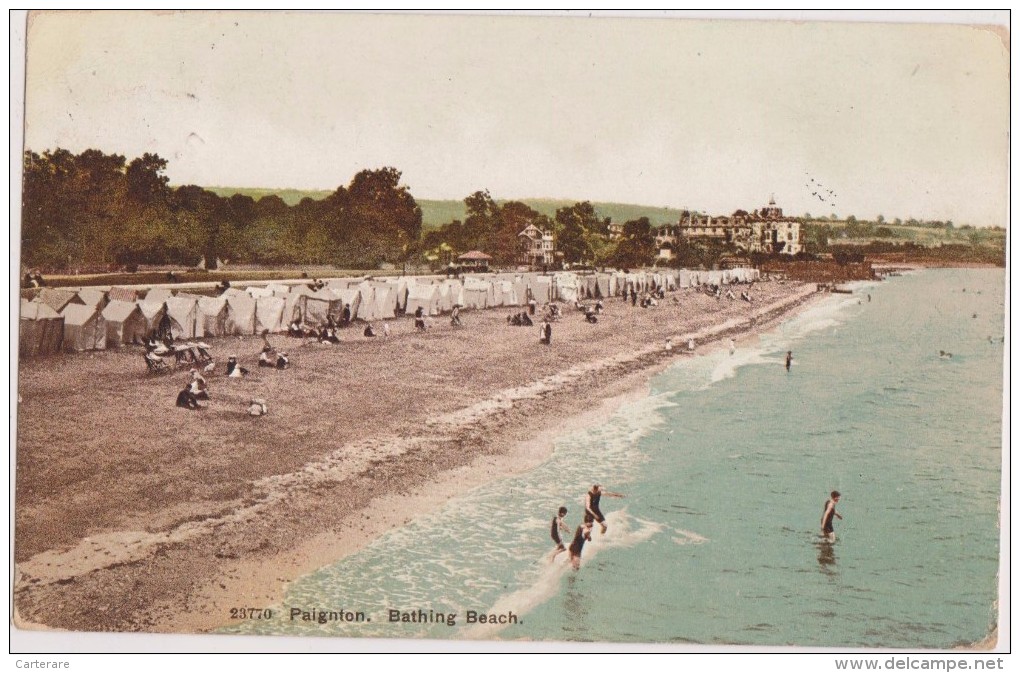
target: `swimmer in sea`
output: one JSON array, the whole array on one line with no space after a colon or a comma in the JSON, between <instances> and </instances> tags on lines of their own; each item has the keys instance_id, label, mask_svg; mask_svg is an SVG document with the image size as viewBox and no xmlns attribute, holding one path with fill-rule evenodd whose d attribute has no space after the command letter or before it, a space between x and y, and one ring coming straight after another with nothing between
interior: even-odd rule
<instances>
[{"instance_id":1,"label":"swimmer in sea","mask_svg":"<svg viewBox=\"0 0 1020 673\"><path fill-rule=\"evenodd\" d=\"M785 363L785 367L788 372L790 371L792 362L792 351L788 351L786 356Z\"/></svg>"},{"instance_id":2,"label":"swimmer in sea","mask_svg":"<svg viewBox=\"0 0 1020 673\"><path fill-rule=\"evenodd\" d=\"M579 569L581 553L585 542L591 540L591 536L592 526L591 522L586 522L581 526L577 527L573 540L569 548L569 555L571 564L575 570Z\"/></svg>"},{"instance_id":3,"label":"swimmer in sea","mask_svg":"<svg viewBox=\"0 0 1020 673\"><path fill-rule=\"evenodd\" d=\"M835 535L833 525L833 517L842 520L842 517L836 512L835 508L840 499L841 495L838 491L831 491L830 498L825 504L821 520L822 534L827 540L831 542L835 541Z\"/></svg>"},{"instance_id":4,"label":"swimmer in sea","mask_svg":"<svg viewBox=\"0 0 1020 673\"><path fill-rule=\"evenodd\" d=\"M565 522L565 517L568 511L566 507L560 507L558 511L558 515L552 519L550 531L550 536L556 545L550 560L553 560L560 553L566 550L563 540L563 535L569 534L569 528Z\"/></svg>"},{"instance_id":5,"label":"swimmer in sea","mask_svg":"<svg viewBox=\"0 0 1020 673\"><path fill-rule=\"evenodd\" d=\"M607 526L605 523L605 518L599 507L601 497L604 495L608 497L621 498L626 497L622 494L602 490L599 484L594 484L591 489L586 495L586 499L584 521L587 524L591 524L596 521L600 524L602 533L605 534L607 530Z\"/></svg>"}]
</instances>

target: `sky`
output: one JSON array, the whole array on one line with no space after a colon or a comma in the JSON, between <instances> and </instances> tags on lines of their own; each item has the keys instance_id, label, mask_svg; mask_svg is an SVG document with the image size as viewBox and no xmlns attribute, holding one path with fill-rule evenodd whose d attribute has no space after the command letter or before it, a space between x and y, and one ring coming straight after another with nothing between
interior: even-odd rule
<instances>
[{"instance_id":1,"label":"sky","mask_svg":"<svg viewBox=\"0 0 1020 673\"><path fill-rule=\"evenodd\" d=\"M175 185L334 189L365 168L396 167L413 195L421 199L460 199L483 188L499 199L546 197L689 208L719 215L763 206L772 194L788 214L953 220L957 224L1007 226L1009 75L1008 45L992 29L946 24L701 20L675 17L399 15L190 11L186 12L60 12L32 14L27 26L24 147L39 152L60 147L76 152L92 148L133 158L150 151L168 160L167 175Z\"/></svg>"}]
</instances>

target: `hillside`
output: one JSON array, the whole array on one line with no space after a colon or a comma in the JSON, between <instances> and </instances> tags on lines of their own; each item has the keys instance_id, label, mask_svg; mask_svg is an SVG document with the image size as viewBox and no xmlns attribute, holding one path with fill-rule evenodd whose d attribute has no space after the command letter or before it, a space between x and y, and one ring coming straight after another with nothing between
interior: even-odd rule
<instances>
[{"instance_id":1,"label":"hillside","mask_svg":"<svg viewBox=\"0 0 1020 673\"><path fill-rule=\"evenodd\" d=\"M602 217L610 217L616 223L647 216L654 225L678 222L681 210L673 208L604 202L592 202L596 210ZM305 198L322 199L331 194L332 190L313 190L254 188L211 187L206 188L222 197L228 197L237 194L249 196L257 200L269 195L276 195L289 205L295 205ZM423 218L423 225L426 229L438 227L455 219L462 220L466 217L465 204L459 200L445 200L415 199L422 210ZM576 201L564 199L524 198L519 200L551 218L555 217L556 209L573 206ZM497 199L497 202L502 203L510 199Z\"/></svg>"}]
</instances>

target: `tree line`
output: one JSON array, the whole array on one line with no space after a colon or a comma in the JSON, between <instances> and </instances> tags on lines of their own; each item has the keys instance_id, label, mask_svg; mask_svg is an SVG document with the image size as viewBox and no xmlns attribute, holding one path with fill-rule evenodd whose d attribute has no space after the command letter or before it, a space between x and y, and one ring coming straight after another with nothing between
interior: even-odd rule
<instances>
[{"instance_id":1,"label":"tree line","mask_svg":"<svg viewBox=\"0 0 1020 673\"><path fill-rule=\"evenodd\" d=\"M654 229L646 216L625 222L618 236L610 237L611 218L601 218L589 201L558 209L553 219L518 201L497 203L487 191L478 191L465 198L466 215L463 221L455 219L423 235L421 210L395 167L364 170L323 199L305 198L291 207L275 194L256 199L246 195L220 196L197 185L169 186L166 160L151 153L129 161L123 156L90 149L76 155L62 148L41 153L25 151L22 223L22 264L47 271L132 269L142 265L217 266L218 260L257 265L332 265L342 268L373 269L385 264L452 262L458 255L476 248L492 256L496 266L514 266L521 258L520 232L530 225L555 232L559 263L627 267L651 265L655 254Z\"/></svg>"},{"instance_id":2,"label":"tree line","mask_svg":"<svg viewBox=\"0 0 1020 673\"><path fill-rule=\"evenodd\" d=\"M305 199L293 207L274 195L255 200L242 194L224 198L197 185L171 187L165 173L167 161L152 153L129 161L123 156L90 149L77 155L62 149L41 153L25 152L22 223L22 264L49 270L132 268L142 264L196 266L203 260L212 270L220 259L249 264L330 264L352 268L377 268L381 263L401 261L420 238L422 213L406 187L400 184L400 172L392 168L362 171L323 200Z\"/></svg>"}]
</instances>

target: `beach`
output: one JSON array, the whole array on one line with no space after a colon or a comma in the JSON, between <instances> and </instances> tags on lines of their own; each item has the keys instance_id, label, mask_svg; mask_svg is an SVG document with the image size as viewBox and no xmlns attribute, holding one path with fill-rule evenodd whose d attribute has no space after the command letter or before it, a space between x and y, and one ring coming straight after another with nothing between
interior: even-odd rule
<instances>
[{"instance_id":1,"label":"beach","mask_svg":"<svg viewBox=\"0 0 1020 673\"><path fill-rule=\"evenodd\" d=\"M752 303L713 298L690 289L668 293L657 307L643 309L610 297L597 325L589 324L570 306L553 326L552 345L539 344L537 327L507 327L509 308L462 312L464 327L455 328L441 315L427 334L415 333L412 318L393 320L390 337L363 338L359 327L341 331L342 344L329 346L272 334L273 345L288 352L293 367L285 371L256 369L260 337L209 339L219 367L208 379L212 398L208 409L194 412L174 408L175 395L189 377L187 368L159 376L146 374L139 348L28 359L19 362L15 605L18 625L82 631L206 632L229 623L231 609L264 607L278 600L290 581L353 553L385 533L425 515L472 488L541 464L551 453L550 435L603 419L620 400L641 390L652 374L679 358L696 357L723 338L740 338L776 322L817 295L814 284L767 282L754 285ZM225 378L222 364L234 353L253 374L244 380ZM267 399L269 415L252 419L243 410L252 397ZM689 338L697 343L694 354L684 352Z\"/></svg>"}]
</instances>

